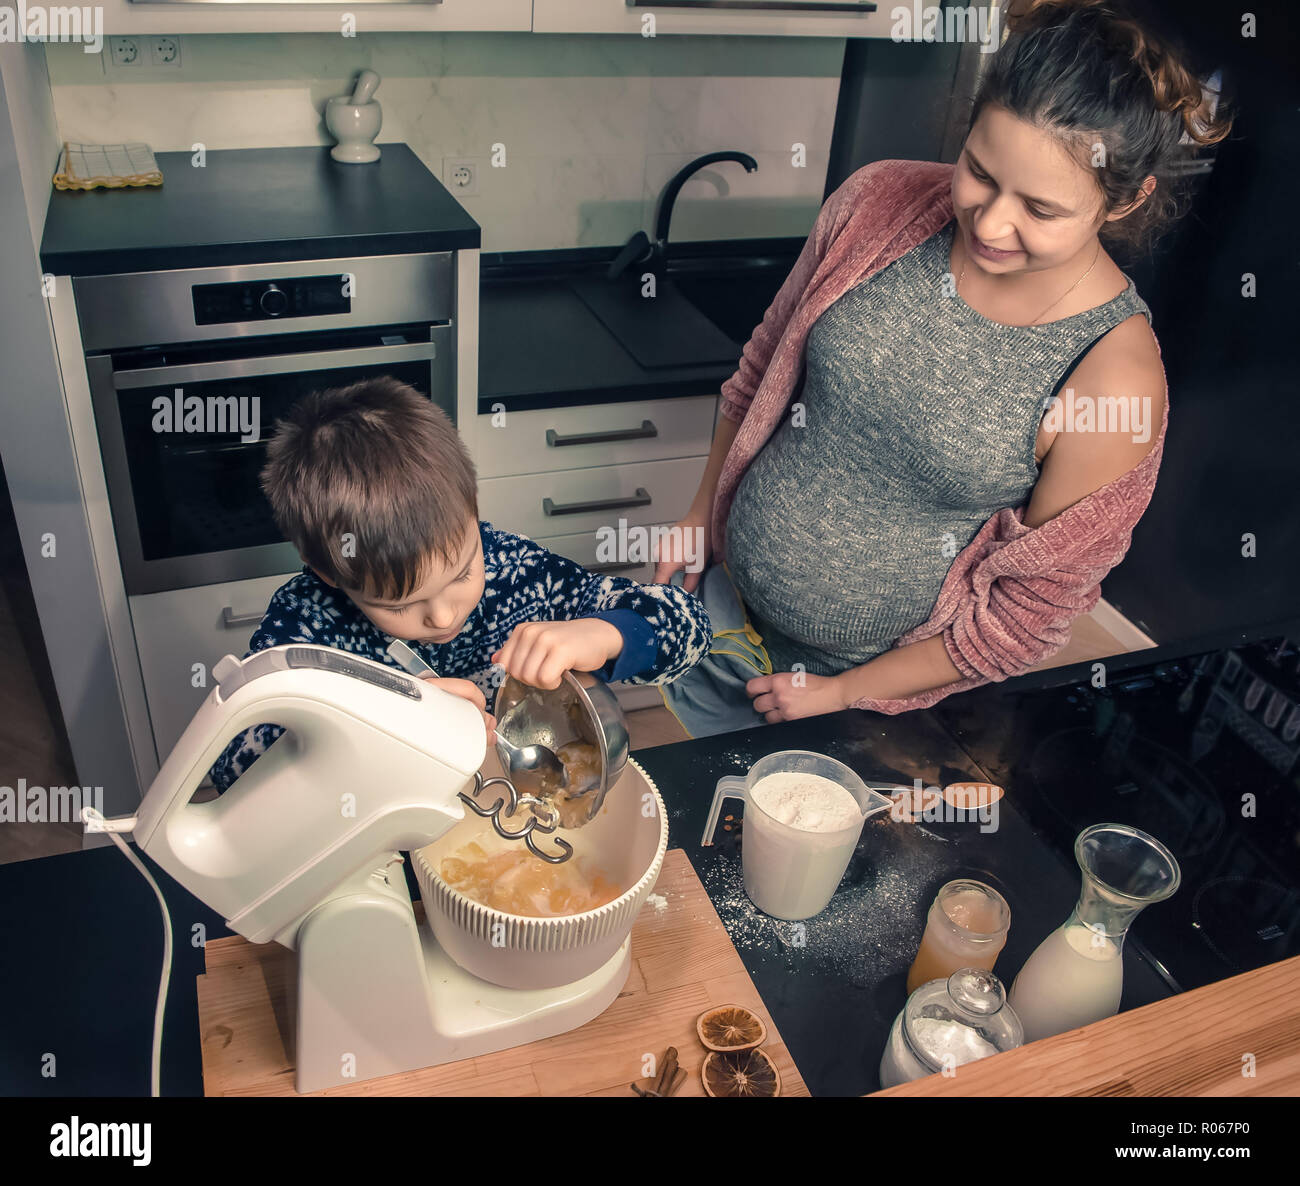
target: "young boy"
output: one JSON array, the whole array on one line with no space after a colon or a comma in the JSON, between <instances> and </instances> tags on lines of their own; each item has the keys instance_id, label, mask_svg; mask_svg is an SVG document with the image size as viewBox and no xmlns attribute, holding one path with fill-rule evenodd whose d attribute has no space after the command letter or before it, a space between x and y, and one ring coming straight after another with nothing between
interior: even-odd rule
<instances>
[{"instance_id":1,"label":"young boy","mask_svg":"<svg viewBox=\"0 0 1300 1186\"><path fill-rule=\"evenodd\" d=\"M386 651L393 637L407 641L439 674L437 685L478 705L492 737L493 664L524 683L554 689L568 669L595 673L598 678L645 684L670 682L699 662L709 650L712 630L698 599L673 585L638 585L628 579L598 575L522 537L478 521L476 478L468 452L447 417L416 390L389 377L311 394L298 402L270 439L262 483L278 525L305 561L304 570L275 592L247 653L294 641L327 645L397 667ZM223 792L284 730L263 723L234 739L210 771L213 783Z\"/></svg>"}]
</instances>

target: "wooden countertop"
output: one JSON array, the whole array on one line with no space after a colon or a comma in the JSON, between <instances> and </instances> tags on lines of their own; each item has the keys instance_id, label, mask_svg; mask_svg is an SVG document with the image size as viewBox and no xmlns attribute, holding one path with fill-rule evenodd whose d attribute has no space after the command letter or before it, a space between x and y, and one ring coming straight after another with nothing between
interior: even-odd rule
<instances>
[{"instance_id":1,"label":"wooden countertop","mask_svg":"<svg viewBox=\"0 0 1300 1186\"><path fill-rule=\"evenodd\" d=\"M874 1094L880 1096L1283 1096L1300 1096L1300 957L1295 957L956 1069L951 1077L935 1075ZM1253 1075L1244 1071L1253 1059Z\"/></svg>"},{"instance_id":2,"label":"wooden countertop","mask_svg":"<svg viewBox=\"0 0 1300 1186\"><path fill-rule=\"evenodd\" d=\"M805 1096L809 1093L775 1025L683 850L667 852L654 892L660 897L644 907L632 931L633 967L622 993L606 1011L577 1029L515 1047L446 1064L332 1088L320 1095L606 1095L634 1099L629 1083L639 1080L647 1052L660 1057L670 1044L678 1048L680 1065L689 1072L677 1096L704 1096L699 1070L706 1054L696 1035L696 1018L710 1008L727 1003L741 1004L761 1015L769 1032L763 1047L779 1069L783 1096ZM287 1004L294 972L293 953L273 943L254 945L237 936L208 942L205 951L207 972L197 978L205 1095L293 1095L292 1020Z\"/></svg>"}]
</instances>

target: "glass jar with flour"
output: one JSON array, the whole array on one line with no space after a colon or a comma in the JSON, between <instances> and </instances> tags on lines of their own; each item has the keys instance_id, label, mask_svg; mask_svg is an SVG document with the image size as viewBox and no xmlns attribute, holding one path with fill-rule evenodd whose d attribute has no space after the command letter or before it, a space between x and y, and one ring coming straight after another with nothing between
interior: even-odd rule
<instances>
[{"instance_id":1,"label":"glass jar with flour","mask_svg":"<svg viewBox=\"0 0 1300 1186\"><path fill-rule=\"evenodd\" d=\"M945 980L931 980L914 991L894 1021L881 1058L879 1072L882 1089L937 1073L952 1074L957 1067L1022 1045L1024 1038L1022 1025L1013 1008L1006 1003L1003 985L992 972L977 968L959 969Z\"/></svg>"},{"instance_id":2,"label":"glass jar with flour","mask_svg":"<svg viewBox=\"0 0 1300 1186\"><path fill-rule=\"evenodd\" d=\"M723 802L729 798L745 801L742 855L745 891L758 909L774 917L790 921L813 917L828 905L846 869L867 816L890 809L893 801L867 787L847 765L811 751L789 750L771 754L756 762L744 777L730 776L719 779L705 832L704 844L711 843Z\"/></svg>"}]
</instances>

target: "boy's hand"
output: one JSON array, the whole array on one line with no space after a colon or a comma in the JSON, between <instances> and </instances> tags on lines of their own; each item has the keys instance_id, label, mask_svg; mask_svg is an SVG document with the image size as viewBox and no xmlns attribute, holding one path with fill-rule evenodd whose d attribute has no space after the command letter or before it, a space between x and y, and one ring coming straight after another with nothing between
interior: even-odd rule
<instances>
[{"instance_id":1,"label":"boy's hand","mask_svg":"<svg viewBox=\"0 0 1300 1186\"><path fill-rule=\"evenodd\" d=\"M523 623L515 628L507 642L491 659L524 684L547 689L557 688L568 670L596 671L620 654L623 647L623 635L614 625L601 619L585 618L570 620Z\"/></svg>"},{"instance_id":2,"label":"boy's hand","mask_svg":"<svg viewBox=\"0 0 1300 1186\"><path fill-rule=\"evenodd\" d=\"M495 729L496 721L494 716L486 711L486 700L484 694L473 682L464 679L424 676L423 678L443 691L469 701L475 705L483 716L487 732L487 745L495 745L496 738Z\"/></svg>"}]
</instances>

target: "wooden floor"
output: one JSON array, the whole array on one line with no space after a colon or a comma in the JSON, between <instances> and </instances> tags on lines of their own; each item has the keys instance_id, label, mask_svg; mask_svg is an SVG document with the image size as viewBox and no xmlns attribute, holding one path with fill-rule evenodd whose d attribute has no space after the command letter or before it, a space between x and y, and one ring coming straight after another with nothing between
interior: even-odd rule
<instances>
[{"instance_id":1,"label":"wooden floor","mask_svg":"<svg viewBox=\"0 0 1300 1186\"><path fill-rule=\"evenodd\" d=\"M21 777L30 785L74 785L77 779L61 739L61 730L53 724L31 662L22 644L23 628L16 619L4 586L0 583L0 785L16 787ZM0 863L77 850L81 847L81 827L70 824L0 823ZM1069 645L1039 667L1046 668L1100 658L1126 649L1091 617L1076 620ZM637 710L628 714L630 742L633 751L687 739L685 733L670 712L663 706Z\"/></svg>"},{"instance_id":2,"label":"wooden floor","mask_svg":"<svg viewBox=\"0 0 1300 1186\"><path fill-rule=\"evenodd\" d=\"M26 785L43 787L77 785L77 779L62 733L33 668L33 661L23 643L33 628L37 630L35 645L40 646L39 626L18 619L14 611L12 586L0 581L0 785L18 790L22 779ZM0 862L17 861L81 849L82 826L70 823L5 822L0 822Z\"/></svg>"}]
</instances>

